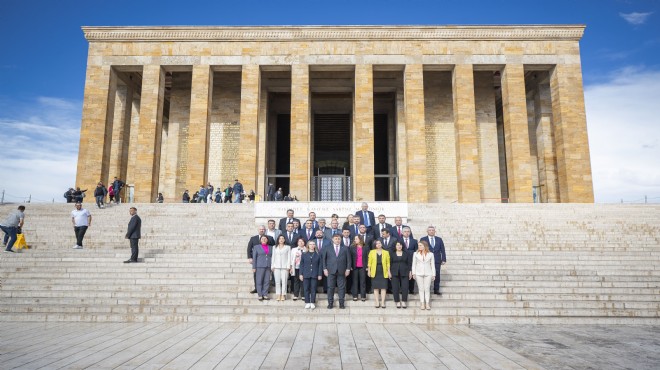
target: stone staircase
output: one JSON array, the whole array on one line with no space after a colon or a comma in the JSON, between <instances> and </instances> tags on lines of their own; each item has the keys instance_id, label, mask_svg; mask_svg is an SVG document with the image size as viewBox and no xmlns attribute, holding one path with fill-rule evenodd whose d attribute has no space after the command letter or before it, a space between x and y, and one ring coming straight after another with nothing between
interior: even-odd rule
<instances>
[{"instance_id":1,"label":"stone staircase","mask_svg":"<svg viewBox=\"0 0 660 370\"><path fill-rule=\"evenodd\" d=\"M0 253L0 321L162 322L242 322L397 323L463 324L474 323L575 323L660 324L660 205L596 205L438 204L408 205L408 222L417 238L425 234L426 225L436 225L447 246L448 260L442 271L443 297L433 297L431 311L418 311L418 296L412 296L407 310L396 309L390 295L387 309L373 310L372 303L347 300L347 310L325 310L326 295L317 295L317 309L311 312L293 300L260 302L250 292L252 285L251 268L245 257L248 237L255 233L254 208L248 204L136 204L143 223L140 255L145 263L123 264L130 254L128 243L123 237L129 217L127 204L99 210L92 204L87 204L94 217L82 250L70 249L75 243L69 215L72 205L60 204L43 205L29 204L26 211L25 235L32 248L15 254ZM2 217L16 206L0 206Z\"/></svg>"}]
</instances>

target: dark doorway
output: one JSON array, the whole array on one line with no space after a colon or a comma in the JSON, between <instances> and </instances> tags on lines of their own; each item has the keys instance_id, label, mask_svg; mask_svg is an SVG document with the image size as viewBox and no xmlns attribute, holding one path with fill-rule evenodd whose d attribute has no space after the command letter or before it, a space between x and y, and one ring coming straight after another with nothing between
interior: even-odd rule
<instances>
[{"instance_id":1,"label":"dark doorway","mask_svg":"<svg viewBox=\"0 0 660 370\"><path fill-rule=\"evenodd\" d=\"M375 201L390 201L389 190L389 178L385 177L378 177L378 175L389 175L389 150L390 152L388 136L388 114L374 114L374 174L376 175L375 180Z\"/></svg>"},{"instance_id":2,"label":"dark doorway","mask_svg":"<svg viewBox=\"0 0 660 370\"><path fill-rule=\"evenodd\" d=\"M314 180L312 186L312 199L319 201L328 200L350 200L350 190L351 160L350 155L351 139L351 114L314 114L314 120L313 133L314 137L313 156Z\"/></svg>"},{"instance_id":3,"label":"dark doorway","mask_svg":"<svg viewBox=\"0 0 660 370\"><path fill-rule=\"evenodd\" d=\"M290 114L278 114L277 117L276 154L275 171L276 175L287 175L280 177L275 177L274 182L275 189L282 188L285 196L290 192L289 186L290 162L290 152L291 118Z\"/></svg>"}]
</instances>

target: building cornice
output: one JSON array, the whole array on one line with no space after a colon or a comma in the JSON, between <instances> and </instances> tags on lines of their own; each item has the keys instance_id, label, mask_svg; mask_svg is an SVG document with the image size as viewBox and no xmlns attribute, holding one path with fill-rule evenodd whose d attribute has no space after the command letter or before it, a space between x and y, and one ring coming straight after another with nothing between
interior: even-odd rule
<instances>
[{"instance_id":1,"label":"building cornice","mask_svg":"<svg viewBox=\"0 0 660 370\"><path fill-rule=\"evenodd\" d=\"M106 26L99 27L83 25L82 29L88 42L142 42L193 41L241 42L250 41L264 42L269 41L407 41L422 40L426 41L441 40L560 40L579 41L584 33L585 25L491 25L486 26L124 26L120 27Z\"/></svg>"}]
</instances>

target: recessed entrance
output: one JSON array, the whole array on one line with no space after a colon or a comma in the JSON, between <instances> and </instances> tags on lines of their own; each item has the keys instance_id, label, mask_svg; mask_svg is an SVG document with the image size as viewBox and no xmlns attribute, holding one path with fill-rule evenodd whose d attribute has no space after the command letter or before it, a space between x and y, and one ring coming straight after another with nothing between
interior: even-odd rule
<instances>
[{"instance_id":1,"label":"recessed entrance","mask_svg":"<svg viewBox=\"0 0 660 370\"><path fill-rule=\"evenodd\" d=\"M314 114L313 121L314 142L313 149L313 183L312 191L313 199L319 201L337 201L350 200L350 180L351 169L350 144L351 114Z\"/></svg>"}]
</instances>

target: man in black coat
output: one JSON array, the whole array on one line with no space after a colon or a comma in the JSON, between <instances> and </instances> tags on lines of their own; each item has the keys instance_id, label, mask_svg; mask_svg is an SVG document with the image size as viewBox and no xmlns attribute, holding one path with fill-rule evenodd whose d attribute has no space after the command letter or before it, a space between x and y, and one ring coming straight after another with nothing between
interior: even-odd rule
<instances>
[{"instance_id":1,"label":"man in black coat","mask_svg":"<svg viewBox=\"0 0 660 370\"><path fill-rule=\"evenodd\" d=\"M429 246L429 250L434 254L434 258L436 274L433 284L434 284L434 294L442 296L440 289L440 274L441 266L446 263L446 258L445 247L443 241L439 236L435 236L436 230L434 226L429 226L427 229L427 236L420 238L420 242L425 240Z\"/></svg>"},{"instance_id":2,"label":"man in black coat","mask_svg":"<svg viewBox=\"0 0 660 370\"><path fill-rule=\"evenodd\" d=\"M375 217L373 212L368 210L368 204L364 201L361 206L361 210L355 212L355 216L359 217L359 225L365 225L367 229L368 233L372 233L373 228L376 224Z\"/></svg>"},{"instance_id":3,"label":"man in black coat","mask_svg":"<svg viewBox=\"0 0 660 370\"><path fill-rule=\"evenodd\" d=\"M293 221L298 221L299 225L300 224L300 220L296 218L294 218L294 212L292 209L288 209L287 212L287 217L280 219L278 227L282 232L286 231L286 225L289 223L293 223Z\"/></svg>"},{"instance_id":4,"label":"man in black coat","mask_svg":"<svg viewBox=\"0 0 660 370\"><path fill-rule=\"evenodd\" d=\"M344 310L344 306L346 287L346 278L349 274L351 269L351 258L349 248L341 244L341 237L336 234L333 238L332 245L323 249L321 257L324 275L327 277L328 287L328 309L333 309L334 293L334 287L337 286L339 298L339 308Z\"/></svg>"},{"instance_id":5,"label":"man in black coat","mask_svg":"<svg viewBox=\"0 0 660 370\"><path fill-rule=\"evenodd\" d=\"M263 235L267 236L269 245L274 246L276 241L270 236L266 235L266 227L262 224L258 229L258 234L251 237L248 243L247 250L247 254L248 262L251 266L253 262L253 247L261 245L260 239ZM254 288L251 292L252 294L257 293L256 288L256 271L253 275L254 284Z\"/></svg>"},{"instance_id":6,"label":"man in black coat","mask_svg":"<svg viewBox=\"0 0 660 370\"><path fill-rule=\"evenodd\" d=\"M129 212L131 218L128 225L128 229L125 238L130 240L131 256L129 260L124 261L124 263L137 263L138 261L139 246L138 246L141 235L141 218L137 214L137 209L134 207L130 207Z\"/></svg>"}]
</instances>

